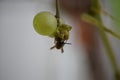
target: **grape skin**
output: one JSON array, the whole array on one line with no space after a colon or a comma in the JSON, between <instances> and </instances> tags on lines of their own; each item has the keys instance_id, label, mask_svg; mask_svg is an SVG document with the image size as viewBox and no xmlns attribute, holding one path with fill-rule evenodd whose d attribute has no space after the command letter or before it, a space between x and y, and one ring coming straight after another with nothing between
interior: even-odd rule
<instances>
[{"instance_id":1,"label":"grape skin","mask_svg":"<svg viewBox=\"0 0 120 80\"><path fill-rule=\"evenodd\" d=\"M54 33L57 27L57 21L55 17L52 13L45 11L44 12L40 12L36 15L35 16L33 20L33 24L35 31L41 35L46 36L48 36Z\"/></svg>"}]
</instances>

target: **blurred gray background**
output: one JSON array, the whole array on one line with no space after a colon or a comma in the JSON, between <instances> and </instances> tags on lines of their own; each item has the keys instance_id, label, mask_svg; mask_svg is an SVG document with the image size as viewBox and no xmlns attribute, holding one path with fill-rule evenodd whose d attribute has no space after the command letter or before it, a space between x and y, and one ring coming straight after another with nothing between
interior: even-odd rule
<instances>
[{"instance_id":1,"label":"blurred gray background","mask_svg":"<svg viewBox=\"0 0 120 80\"><path fill-rule=\"evenodd\" d=\"M74 40L74 32L75 32L74 28L72 29L69 42L73 43L71 44L73 45L66 45L64 48L65 51L64 54L61 54L60 50L55 50L57 49L52 50L48 49L53 45L54 39L42 36L36 33L33 28L33 19L36 14L41 11L49 11L55 14L54 0L0 0L0 80L91 80L91 77L89 71L88 65L88 61L86 55L84 54L84 50L80 45L76 47L77 43L76 44ZM68 24L73 26L72 20L71 20L67 14L63 13L64 14L61 14L63 18Z\"/></svg>"}]
</instances>

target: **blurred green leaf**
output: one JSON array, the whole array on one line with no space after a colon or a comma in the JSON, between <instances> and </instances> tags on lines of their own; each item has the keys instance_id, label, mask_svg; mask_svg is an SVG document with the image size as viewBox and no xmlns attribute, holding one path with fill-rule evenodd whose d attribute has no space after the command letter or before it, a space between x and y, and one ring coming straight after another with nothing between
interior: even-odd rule
<instances>
[{"instance_id":1,"label":"blurred green leaf","mask_svg":"<svg viewBox=\"0 0 120 80\"><path fill-rule=\"evenodd\" d=\"M115 22L115 26L114 26L117 32L120 34L120 4L120 0L110 0L109 3L110 3L110 7L112 11L112 15L119 20L119 21Z\"/></svg>"}]
</instances>

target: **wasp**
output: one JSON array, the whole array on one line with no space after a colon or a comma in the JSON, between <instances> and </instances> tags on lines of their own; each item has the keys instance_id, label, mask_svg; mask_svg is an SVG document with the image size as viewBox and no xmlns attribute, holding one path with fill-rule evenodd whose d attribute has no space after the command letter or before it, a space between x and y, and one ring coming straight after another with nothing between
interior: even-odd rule
<instances>
[{"instance_id":1,"label":"wasp","mask_svg":"<svg viewBox=\"0 0 120 80\"><path fill-rule=\"evenodd\" d=\"M49 49L55 49L53 48L60 49L61 49L61 53L65 52L64 51L63 47L64 47L65 44L70 44L72 43L67 43L67 41L69 38L69 31L73 28L71 26L64 24L63 24L58 27L57 28L55 33L54 34L55 38L54 39L54 43L55 45Z\"/></svg>"}]
</instances>

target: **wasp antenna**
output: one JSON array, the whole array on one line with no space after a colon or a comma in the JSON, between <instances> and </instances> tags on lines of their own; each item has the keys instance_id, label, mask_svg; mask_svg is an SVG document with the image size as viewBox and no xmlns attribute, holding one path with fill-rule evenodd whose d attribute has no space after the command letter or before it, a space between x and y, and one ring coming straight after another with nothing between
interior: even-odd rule
<instances>
[{"instance_id":1,"label":"wasp antenna","mask_svg":"<svg viewBox=\"0 0 120 80\"><path fill-rule=\"evenodd\" d=\"M66 44L73 45L70 43L64 43Z\"/></svg>"}]
</instances>

